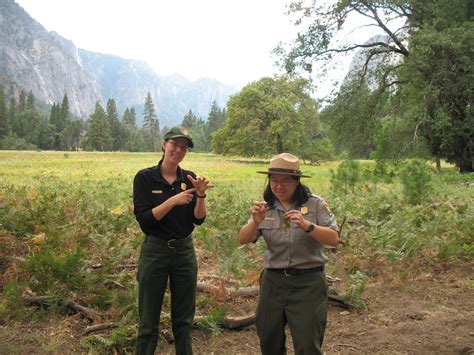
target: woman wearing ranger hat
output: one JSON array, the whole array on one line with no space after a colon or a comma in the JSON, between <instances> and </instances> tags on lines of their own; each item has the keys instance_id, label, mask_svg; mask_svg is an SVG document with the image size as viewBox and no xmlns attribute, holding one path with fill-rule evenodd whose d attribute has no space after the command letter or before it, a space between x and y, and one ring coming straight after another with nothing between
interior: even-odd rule
<instances>
[{"instance_id":1,"label":"woman wearing ranger hat","mask_svg":"<svg viewBox=\"0 0 474 355\"><path fill-rule=\"evenodd\" d=\"M179 165L184 158L188 149L193 147L193 141L185 128L173 127L165 136L162 146L163 156L158 165L139 171L134 178L133 193L134 213L145 236L141 248L137 276L139 284L139 331L137 343L137 354L154 354L159 335L159 324L163 298L169 277L171 294L171 309L172 329L175 341L176 354L192 354L191 326L194 318L197 277L197 263L191 234L195 226L202 224L206 216L205 198L209 183L206 178L195 175L192 171L181 169Z\"/></svg>"},{"instance_id":2,"label":"woman wearing ranger hat","mask_svg":"<svg viewBox=\"0 0 474 355\"><path fill-rule=\"evenodd\" d=\"M288 153L283 153L272 157L268 171L258 171L268 175L269 182L263 194L265 201L255 202L251 208L251 217L246 225L241 228L239 235L240 243L244 244L256 241L262 235L267 245L265 253L265 268L261 276L259 300L256 315L256 325L262 353L272 355L286 353L285 325L288 324L292 337L296 354L321 354L327 314L327 291L324 267L326 260L323 250L323 245L337 246L339 241L338 228L334 216L324 201L319 197L311 193L308 187L300 183L300 177L308 177L300 172L298 158Z\"/></svg>"}]
</instances>

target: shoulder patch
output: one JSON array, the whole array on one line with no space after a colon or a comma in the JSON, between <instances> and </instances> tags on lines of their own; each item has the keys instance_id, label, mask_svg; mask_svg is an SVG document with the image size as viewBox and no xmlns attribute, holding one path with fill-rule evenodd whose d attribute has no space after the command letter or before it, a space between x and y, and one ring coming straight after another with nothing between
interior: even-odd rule
<instances>
[{"instance_id":1,"label":"shoulder patch","mask_svg":"<svg viewBox=\"0 0 474 355\"><path fill-rule=\"evenodd\" d=\"M324 202L322 208L323 206L323 208L328 214L328 215L332 217L333 215L332 211L331 210L326 202Z\"/></svg>"}]
</instances>

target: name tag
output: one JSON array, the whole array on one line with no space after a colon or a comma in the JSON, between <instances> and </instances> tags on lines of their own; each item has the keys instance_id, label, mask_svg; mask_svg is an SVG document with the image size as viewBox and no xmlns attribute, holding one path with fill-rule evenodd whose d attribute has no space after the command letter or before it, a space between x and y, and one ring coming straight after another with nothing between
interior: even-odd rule
<instances>
[{"instance_id":1,"label":"name tag","mask_svg":"<svg viewBox=\"0 0 474 355\"><path fill-rule=\"evenodd\" d=\"M162 190L152 190L152 192L151 190L152 194L161 194L162 192Z\"/></svg>"},{"instance_id":2,"label":"name tag","mask_svg":"<svg viewBox=\"0 0 474 355\"><path fill-rule=\"evenodd\" d=\"M263 220L273 221L277 220L273 217L265 217L265 219Z\"/></svg>"}]
</instances>

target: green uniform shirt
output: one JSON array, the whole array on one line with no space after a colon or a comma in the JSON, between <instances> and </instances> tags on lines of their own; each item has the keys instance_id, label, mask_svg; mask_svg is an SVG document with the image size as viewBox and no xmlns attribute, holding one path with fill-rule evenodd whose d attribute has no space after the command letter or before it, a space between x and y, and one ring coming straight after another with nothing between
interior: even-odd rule
<instances>
[{"instance_id":1,"label":"green uniform shirt","mask_svg":"<svg viewBox=\"0 0 474 355\"><path fill-rule=\"evenodd\" d=\"M295 225L294 223L288 223L284 217L285 211L277 199L275 203L275 207L267 211L265 220L260 223L257 229L256 238L263 236L267 246L265 253L265 268L273 268L277 269L294 268L306 269L324 265L327 259L324 253L323 244L317 241ZM336 220L326 203L323 199L315 195L311 195L306 203L300 206L292 206L290 209L300 210L303 214L305 219L310 221L317 225L327 227L338 231Z\"/></svg>"}]
</instances>

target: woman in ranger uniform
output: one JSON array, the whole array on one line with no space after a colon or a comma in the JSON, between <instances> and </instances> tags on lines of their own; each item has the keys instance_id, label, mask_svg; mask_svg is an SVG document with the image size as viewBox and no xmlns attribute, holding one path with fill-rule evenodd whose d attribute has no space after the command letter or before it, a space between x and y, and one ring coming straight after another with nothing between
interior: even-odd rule
<instances>
[{"instance_id":1,"label":"woman in ranger uniform","mask_svg":"<svg viewBox=\"0 0 474 355\"><path fill-rule=\"evenodd\" d=\"M334 216L323 199L311 193L308 187L300 183L300 177L308 177L300 172L298 158L288 153L283 153L272 157L268 171L258 171L268 175L269 182L263 194L264 201L254 203L251 209L251 217L246 225L241 228L239 235L240 244L255 242L262 235L267 245L265 253L265 268L261 276L259 300L256 315L256 324L262 355L286 354L285 325L289 326L296 354L321 354L327 315L327 289L324 269L324 265L327 260L324 254L323 245L337 246L339 241L338 228Z\"/></svg>"},{"instance_id":2,"label":"woman in ranger uniform","mask_svg":"<svg viewBox=\"0 0 474 355\"><path fill-rule=\"evenodd\" d=\"M141 249L137 275L139 286L139 328L137 344L137 354L154 354L159 335L159 326L162 303L168 280L170 280L172 329L175 341L176 354L192 354L191 326L194 318L197 281L197 263L191 234L195 226L202 224L206 216L205 198L209 182L203 177L197 176L191 171L182 169L179 165L184 158L188 149L193 147L193 141L185 128L173 127L164 137L162 148L163 156L158 165L139 171L134 178L133 193L134 213L145 236Z\"/></svg>"}]
</instances>

